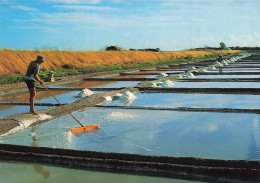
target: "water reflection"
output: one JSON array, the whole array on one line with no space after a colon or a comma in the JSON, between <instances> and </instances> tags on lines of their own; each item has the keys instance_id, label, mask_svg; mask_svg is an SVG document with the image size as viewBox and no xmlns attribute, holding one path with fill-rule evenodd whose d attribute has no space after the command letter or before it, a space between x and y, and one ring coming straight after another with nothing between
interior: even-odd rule
<instances>
[{"instance_id":1,"label":"water reflection","mask_svg":"<svg viewBox=\"0 0 260 183\"><path fill-rule=\"evenodd\" d=\"M37 164L33 164L32 167L34 168L35 172L36 172L42 175L44 179L45 178L50 178L51 174L50 173L44 166ZM39 147L37 143L36 128L37 130L38 126L33 126L31 129L32 142L31 145L33 147Z\"/></svg>"},{"instance_id":2,"label":"water reflection","mask_svg":"<svg viewBox=\"0 0 260 183\"><path fill-rule=\"evenodd\" d=\"M217 108L230 108L259 109L260 105L259 101L260 99L260 95L249 95L215 94L191 94L169 93L139 93L135 95L137 98L132 104L131 102L130 106L144 106L163 107L194 107ZM110 106L117 105L122 106L122 103L118 101L114 101L104 105L112 105Z\"/></svg>"},{"instance_id":3,"label":"water reflection","mask_svg":"<svg viewBox=\"0 0 260 183\"><path fill-rule=\"evenodd\" d=\"M0 172L1 170L0 179L1 183L32 183L44 183L48 182L55 183L62 183L73 182L77 183L81 182L83 183L87 182L92 183L102 183L106 182L113 183L142 183L146 182L153 183L181 183L198 182L202 181L197 181L193 179L191 180L185 180L170 178L153 177L136 175L117 173L100 172L96 171L91 171L76 169L72 169L50 166L45 166L48 170L52 172L52 176L47 179L43 179L38 173L33 173L31 164L15 162L0 162Z\"/></svg>"},{"instance_id":4,"label":"water reflection","mask_svg":"<svg viewBox=\"0 0 260 183\"><path fill-rule=\"evenodd\" d=\"M257 82L174 82L175 86L173 87L180 88L214 88L259 88L259 83Z\"/></svg>"},{"instance_id":5,"label":"water reflection","mask_svg":"<svg viewBox=\"0 0 260 183\"><path fill-rule=\"evenodd\" d=\"M258 115L250 114L205 113L195 112L154 111L144 110L98 109L93 108L85 111L74 113L75 117L83 122L83 125L99 124L100 130L91 133L87 133L80 135L68 135L70 129L75 128L76 124L67 116L55 119L40 125L37 130L42 133L37 136L37 141L40 146L86 150L108 152L131 153L147 155L186 157L193 157L222 159L247 160L249 153L255 150L249 147L251 142L252 134L255 134L254 128L251 124L255 119L259 120ZM5 143L30 145L31 138L28 138L26 134L31 133L27 128L22 132L11 135L5 139L0 139ZM240 137L243 133L243 138Z\"/></svg>"},{"instance_id":6,"label":"water reflection","mask_svg":"<svg viewBox=\"0 0 260 183\"><path fill-rule=\"evenodd\" d=\"M113 88L130 87L136 85L140 82L137 81L82 81L78 82L64 85L61 86L75 87L79 87L90 88L90 91L92 87L99 88Z\"/></svg>"},{"instance_id":7,"label":"water reflection","mask_svg":"<svg viewBox=\"0 0 260 183\"><path fill-rule=\"evenodd\" d=\"M24 113L29 112L29 106L24 106L6 105L0 105L0 117L2 117L20 113ZM61 103L70 103L75 101L77 99L74 97L78 95L78 91L52 91L52 92L58 99ZM0 98L0 102L10 102L25 103L29 102L29 93L25 93L17 95L12 95L5 97ZM35 103L50 103L57 104L56 100L47 92L45 91L38 91L37 94L36 98ZM48 106L35 106L36 110L41 110L46 109L51 107Z\"/></svg>"},{"instance_id":8,"label":"water reflection","mask_svg":"<svg viewBox=\"0 0 260 183\"><path fill-rule=\"evenodd\" d=\"M256 117L252 123L253 129L251 136L251 139L249 147L249 151L248 158L250 160L260 160L260 126L259 122L257 118Z\"/></svg>"},{"instance_id":9,"label":"water reflection","mask_svg":"<svg viewBox=\"0 0 260 183\"><path fill-rule=\"evenodd\" d=\"M196 75L196 78L199 79L212 79L223 78L227 79L225 78L259 78L260 76L260 75Z\"/></svg>"}]
</instances>

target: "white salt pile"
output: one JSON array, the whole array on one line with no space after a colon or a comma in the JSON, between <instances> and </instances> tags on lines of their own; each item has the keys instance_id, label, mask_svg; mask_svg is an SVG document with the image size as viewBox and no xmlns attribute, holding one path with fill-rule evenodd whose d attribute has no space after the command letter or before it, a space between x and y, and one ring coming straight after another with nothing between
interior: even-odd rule
<instances>
[{"instance_id":1,"label":"white salt pile","mask_svg":"<svg viewBox=\"0 0 260 183\"><path fill-rule=\"evenodd\" d=\"M111 102L113 100L111 96L104 96L104 97L106 101L107 102Z\"/></svg>"},{"instance_id":2,"label":"white salt pile","mask_svg":"<svg viewBox=\"0 0 260 183\"><path fill-rule=\"evenodd\" d=\"M227 63L229 63L231 62L227 59L223 60Z\"/></svg>"},{"instance_id":3,"label":"white salt pile","mask_svg":"<svg viewBox=\"0 0 260 183\"><path fill-rule=\"evenodd\" d=\"M216 66L220 67L224 67L223 66L222 64L218 62L216 65Z\"/></svg>"},{"instance_id":4,"label":"white salt pile","mask_svg":"<svg viewBox=\"0 0 260 183\"><path fill-rule=\"evenodd\" d=\"M168 80L165 81L160 85L165 88L169 87L173 87L174 85L174 83L172 81Z\"/></svg>"},{"instance_id":5,"label":"white salt pile","mask_svg":"<svg viewBox=\"0 0 260 183\"><path fill-rule=\"evenodd\" d=\"M187 79L191 79L195 78L195 77L193 73L190 73L186 75L185 78Z\"/></svg>"},{"instance_id":6,"label":"white salt pile","mask_svg":"<svg viewBox=\"0 0 260 183\"><path fill-rule=\"evenodd\" d=\"M223 61L222 64L226 66L229 65L226 61Z\"/></svg>"},{"instance_id":7,"label":"white salt pile","mask_svg":"<svg viewBox=\"0 0 260 183\"><path fill-rule=\"evenodd\" d=\"M152 87L156 87L161 86L161 84L164 82L158 82L156 83L152 83Z\"/></svg>"},{"instance_id":8,"label":"white salt pile","mask_svg":"<svg viewBox=\"0 0 260 183\"><path fill-rule=\"evenodd\" d=\"M230 60L229 58L229 63L234 63L235 61L231 58Z\"/></svg>"},{"instance_id":9,"label":"white salt pile","mask_svg":"<svg viewBox=\"0 0 260 183\"><path fill-rule=\"evenodd\" d=\"M157 84L156 83L152 83L152 87L157 87Z\"/></svg>"},{"instance_id":10,"label":"white salt pile","mask_svg":"<svg viewBox=\"0 0 260 183\"><path fill-rule=\"evenodd\" d=\"M82 90L77 96L79 98L81 98L89 96L94 94L92 91L86 88Z\"/></svg>"},{"instance_id":11,"label":"white salt pile","mask_svg":"<svg viewBox=\"0 0 260 183\"><path fill-rule=\"evenodd\" d=\"M197 72L202 73L203 73L207 72L207 70L202 68L203 69L201 69Z\"/></svg>"},{"instance_id":12,"label":"white salt pile","mask_svg":"<svg viewBox=\"0 0 260 183\"><path fill-rule=\"evenodd\" d=\"M163 78L169 76L165 73L159 73L158 76L158 78Z\"/></svg>"},{"instance_id":13,"label":"white salt pile","mask_svg":"<svg viewBox=\"0 0 260 183\"><path fill-rule=\"evenodd\" d=\"M208 69L211 71L216 70L216 67L212 66Z\"/></svg>"},{"instance_id":14,"label":"white salt pile","mask_svg":"<svg viewBox=\"0 0 260 183\"><path fill-rule=\"evenodd\" d=\"M126 91L120 98L119 96L119 100L125 104L128 105L132 103L136 98L136 96L132 93L130 91Z\"/></svg>"}]
</instances>

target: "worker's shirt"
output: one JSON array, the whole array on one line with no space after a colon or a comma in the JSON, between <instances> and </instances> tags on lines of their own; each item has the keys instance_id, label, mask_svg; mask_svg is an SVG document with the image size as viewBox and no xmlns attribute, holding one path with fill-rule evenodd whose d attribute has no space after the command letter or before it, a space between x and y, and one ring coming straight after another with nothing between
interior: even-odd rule
<instances>
[{"instance_id":1,"label":"worker's shirt","mask_svg":"<svg viewBox=\"0 0 260 183\"><path fill-rule=\"evenodd\" d=\"M40 64L36 61L32 61L31 63L30 61L29 67L28 65L27 72L25 78L25 79L29 80L33 80L35 81L34 77L33 79L32 76L33 75L38 75L39 73L40 68Z\"/></svg>"}]
</instances>

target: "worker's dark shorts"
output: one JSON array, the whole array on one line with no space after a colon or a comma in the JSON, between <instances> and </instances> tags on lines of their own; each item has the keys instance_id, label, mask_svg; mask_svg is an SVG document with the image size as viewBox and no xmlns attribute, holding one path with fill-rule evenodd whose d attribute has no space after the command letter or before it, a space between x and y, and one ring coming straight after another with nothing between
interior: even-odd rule
<instances>
[{"instance_id":1,"label":"worker's dark shorts","mask_svg":"<svg viewBox=\"0 0 260 183\"><path fill-rule=\"evenodd\" d=\"M29 80L25 79L25 81L27 85L28 89L33 88L35 88L35 81L33 80Z\"/></svg>"}]
</instances>

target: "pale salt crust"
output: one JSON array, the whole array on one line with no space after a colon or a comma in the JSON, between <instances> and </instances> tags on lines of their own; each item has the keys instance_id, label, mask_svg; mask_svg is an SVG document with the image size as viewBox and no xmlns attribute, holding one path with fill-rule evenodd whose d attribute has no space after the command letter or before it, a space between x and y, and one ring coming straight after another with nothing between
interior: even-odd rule
<instances>
[{"instance_id":1,"label":"pale salt crust","mask_svg":"<svg viewBox=\"0 0 260 183\"><path fill-rule=\"evenodd\" d=\"M19 124L20 125L8 131L7 133L0 135L0 137L2 136L6 136L12 134L23 130L27 128L32 124L38 121L47 120L53 119L52 118L52 116L44 114L40 114L36 115L32 118L27 119L23 120L19 120L18 122Z\"/></svg>"}]
</instances>

